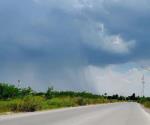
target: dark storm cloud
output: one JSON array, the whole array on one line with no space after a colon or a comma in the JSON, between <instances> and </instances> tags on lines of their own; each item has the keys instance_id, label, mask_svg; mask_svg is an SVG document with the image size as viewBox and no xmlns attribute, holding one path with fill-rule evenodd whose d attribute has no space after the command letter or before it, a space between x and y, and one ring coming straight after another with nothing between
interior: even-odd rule
<instances>
[{"instance_id":1,"label":"dark storm cloud","mask_svg":"<svg viewBox=\"0 0 150 125\"><path fill-rule=\"evenodd\" d=\"M90 65L106 66L110 64L117 64L146 59L150 58L148 54L150 52L149 41L149 32L150 24L148 20L150 19L149 13L150 9L148 6L149 2L146 0L138 3L134 0L129 1L117 0L71 0L73 1L65 0L61 0L57 2L54 0L27 0L23 1L19 0L0 0L0 53L1 63L0 61L1 74L0 79L5 82L6 80L15 82L16 79L22 79L25 81L38 83L43 82L49 84L49 81L54 81L56 86L59 88L67 88L66 86L70 86L69 88L74 88L78 89L86 87L81 83L86 82L84 79L77 75L83 67ZM80 83L75 84L77 79ZM117 41L116 45L112 44ZM61 86L58 82L62 82ZM104 29L106 31L99 31Z\"/></svg>"}]
</instances>

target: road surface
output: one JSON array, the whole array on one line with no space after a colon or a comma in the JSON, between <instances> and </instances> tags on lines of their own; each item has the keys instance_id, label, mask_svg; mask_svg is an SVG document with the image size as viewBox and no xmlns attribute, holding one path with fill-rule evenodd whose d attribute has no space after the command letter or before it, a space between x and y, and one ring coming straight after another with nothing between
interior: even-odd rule
<instances>
[{"instance_id":1,"label":"road surface","mask_svg":"<svg viewBox=\"0 0 150 125\"><path fill-rule=\"evenodd\" d=\"M79 107L75 108L69 108L57 110L42 112L30 113L14 115L6 116L0 116L0 125L150 125L150 116L139 104L135 103L116 103L114 104L108 104L92 106Z\"/></svg>"}]
</instances>

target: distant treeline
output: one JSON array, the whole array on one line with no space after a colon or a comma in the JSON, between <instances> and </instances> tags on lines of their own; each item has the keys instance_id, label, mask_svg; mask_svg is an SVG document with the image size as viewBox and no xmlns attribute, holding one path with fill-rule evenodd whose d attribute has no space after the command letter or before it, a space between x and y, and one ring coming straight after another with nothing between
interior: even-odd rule
<instances>
[{"instance_id":1,"label":"distant treeline","mask_svg":"<svg viewBox=\"0 0 150 125\"><path fill-rule=\"evenodd\" d=\"M81 92L65 91L57 91L52 88L54 87L49 87L46 92L38 92L34 91L31 87L23 88L17 87L14 85L4 83L0 83L0 99L5 99L18 98L30 95L37 96L44 96L49 99L56 97L61 97L65 96L76 97L81 96L79 97L93 98L97 98L101 96L99 95L94 94L87 92Z\"/></svg>"},{"instance_id":2,"label":"distant treeline","mask_svg":"<svg viewBox=\"0 0 150 125\"><path fill-rule=\"evenodd\" d=\"M110 96L107 95L107 93L105 93L102 95L94 94L87 92L82 92L66 91L57 91L52 88L54 87L49 87L46 92L38 92L34 91L31 87L23 88L17 87L14 85L4 83L0 83L0 99L5 99L18 98L30 95L41 96L45 96L45 98L50 99L56 97L70 96L71 97L78 97L93 98L104 97L108 99L124 100L131 101L129 100L134 101L136 101L140 99L142 97L137 97L134 92L131 96L126 97L124 96L120 96L117 94ZM149 99L148 97L147 99Z\"/></svg>"}]
</instances>

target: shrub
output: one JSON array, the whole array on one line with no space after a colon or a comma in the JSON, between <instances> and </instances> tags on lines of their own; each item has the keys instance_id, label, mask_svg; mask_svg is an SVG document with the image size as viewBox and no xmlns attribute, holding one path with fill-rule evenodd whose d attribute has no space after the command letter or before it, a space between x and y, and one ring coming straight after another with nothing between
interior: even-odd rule
<instances>
[{"instance_id":1,"label":"shrub","mask_svg":"<svg viewBox=\"0 0 150 125\"><path fill-rule=\"evenodd\" d=\"M0 113L7 112L11 111L10 110L9 101L0 101Z\"/></svg>"},{"instance_id":2,"label":"shrub","mask_svg":"<svg viewBox=\"0 0 150 125\"><path fill-rule=\"evenodd\" d=\"M53 96L53 87L49 87L45 95L45 96L47 99L51 99Z\"/></svg>"},{"instance_id":3,"label":"shrub","mask_svg":"<svg viewBox=\"0 0 150 125\"><path fill-rule=\"evenodd\" d=\"M39 110L43 109L42 108L42 104L44 100L42 97L34 96L27 96L25 97L24 97L22 101L16 101L15 103L11 104L11 110L15 112L20 112L18 111L25 112L31 112Z\"/></svg>"},{"instance_id":4,"label":"shrub","mask_svg":"<svg viewBox=\"0 0 150 125\"><path fill-rule=\"evenodd\" d=\"M75 106L76 104L74 99L69 97L62 97L60 98L52 98L52 99L48 101L48 105L49 105L55 108L60 107L66 107Z\"/></svg>"},{"instance_id":5,"label":"shrub","mask_svg":"<svg viewBox=\"0 0 150 125\"><path fill-rule=\"evenodd\" d=\"M150 101L146 101L143 103L145 107L150 108Z\"/></svg>"},{"instance_id":6,"label":"shrub","mask_svg":"<svg viewBox=\"0 0 150 125\"><path fill-rule=\"evenodd\" d=\"M80 97L79 96L76 100L76 103L81 106L88 104L86 100L84 98Z\"/></svg>"}]
</instances>

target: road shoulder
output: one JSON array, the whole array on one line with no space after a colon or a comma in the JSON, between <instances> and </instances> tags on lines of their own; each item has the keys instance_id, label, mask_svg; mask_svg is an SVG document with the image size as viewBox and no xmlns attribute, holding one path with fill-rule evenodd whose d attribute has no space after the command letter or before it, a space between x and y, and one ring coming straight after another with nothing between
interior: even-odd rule
<instances>
[{"instance_id":1,"label":"road shoulder","mask_svg":"<svg viewBox=\"0 0 150 125\"><path fill-rule=\"evenodd\" d=\"M150 114L150 109L149 108L145 108L144 106L144 110L148 113Z\"/></svg>"},{"instance_id":2,"label":"road shoulder","mask_svg":"<svg viewBox=\"0 0 150 125\"><path fill-rule=\"evenodd\" d=\"M150 116L150 109L145 107L142 105L141 106Z\"/></svg>"}]
</instances>

